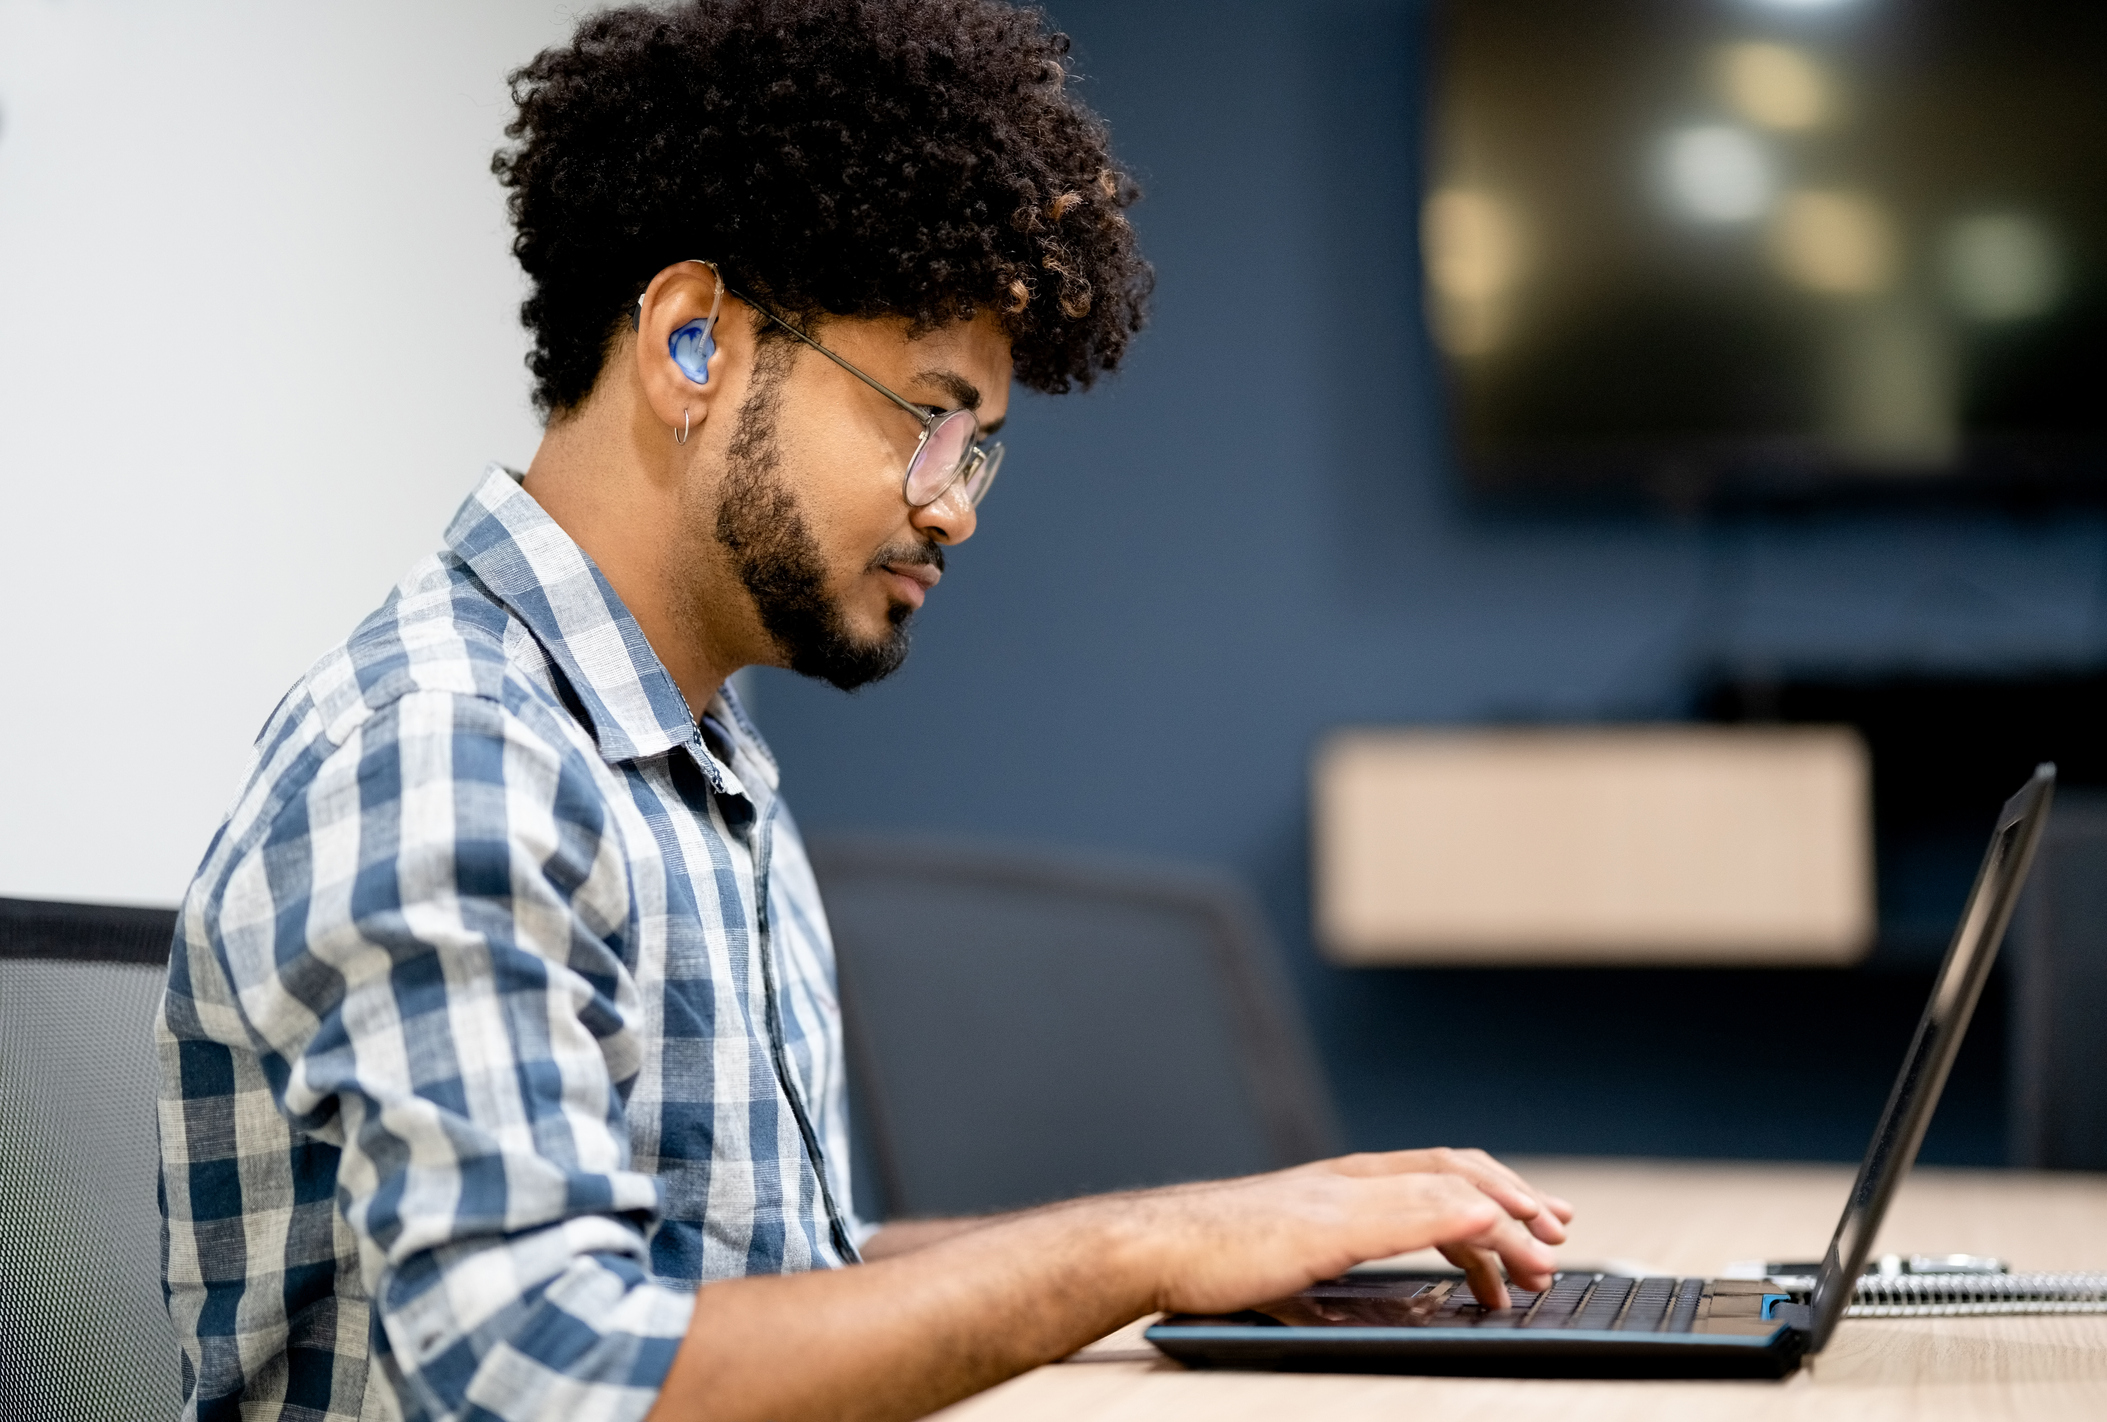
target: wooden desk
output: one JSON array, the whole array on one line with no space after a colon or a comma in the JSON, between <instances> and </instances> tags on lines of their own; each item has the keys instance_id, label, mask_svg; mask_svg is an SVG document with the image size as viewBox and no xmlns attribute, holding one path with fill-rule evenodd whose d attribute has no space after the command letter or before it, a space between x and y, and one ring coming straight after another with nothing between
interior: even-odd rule
<instances>
[{"instance_id":1,"label":"wooden desk","mask_svg":"<svg viewBox=\"0 0 2107 1422\"><path fill-rule=\"evenodd\" d=\"M938 1414L947 1422L1200 1422L1369 1422L1407 1418L1444 1422L1616 1422L1657 1417L1689 1422L1750 1418L2011 1419L2038 1422L2107 1417L2107 1316L1845 1320L1825 1351L1786 1382L1531 1381L1190 1371L1146 1351L1137 1327ZM1736 1259L1820 1257L1852 1180L1850 1168L1546 1160L1519 1163L1529 1178L1574 1201L1580 1212L1565 1256L1575 1261L1628 1260L1687 1274L1712 1274ZM1898 1252L1963 1252L2004 1257L2018 1270L2107 1270L2107 1177L1919 1169L1901 1191L1876 1248Z\"/></svg>"}]
</instances>

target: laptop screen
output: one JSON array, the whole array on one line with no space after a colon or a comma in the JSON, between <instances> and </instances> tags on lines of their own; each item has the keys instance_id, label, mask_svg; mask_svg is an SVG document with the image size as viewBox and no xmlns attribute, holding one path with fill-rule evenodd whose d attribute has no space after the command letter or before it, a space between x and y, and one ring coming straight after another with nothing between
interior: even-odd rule
<instances>
[{"instance_id":1,"label":"laptop screen","mask_svg":"<svg viewBox=\"0 0 2107 1422\"><path fill-rule=\"evenodd\" d=\"M1815 1286L1810 1353L1823 1347L1853 1297L1856 1284L1893 1194L1913 1162L2009 922L2046 819L2055 781L2055 766L2045 763L2004 806L1955 934L1845 1207Z\"/></svg>"}]
</instances>

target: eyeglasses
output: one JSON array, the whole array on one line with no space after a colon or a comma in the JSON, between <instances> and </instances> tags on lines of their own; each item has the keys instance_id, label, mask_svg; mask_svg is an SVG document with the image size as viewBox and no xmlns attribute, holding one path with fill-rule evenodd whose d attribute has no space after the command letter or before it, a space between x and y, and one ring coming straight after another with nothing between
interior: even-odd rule
<instances>
[{"instance_id":1,"label":"eyeglasses","mask_svg":"<svg viewBox=\"0 0 2107 1422\"><path fill-rule=\"evenodd\" d=\"M733 295L879 393L919 423L922 431L903 477L903 497L910 506L918 508L930 506L961 480L967 505L977 509L1003 464L1004 447L1000 442L984 446L978 442L979 426L976 414L967 408L945 410L914 404L769 309L729 287L713 263L697 260L716 274L721 291Z\"/></svg>"}]
</instances>

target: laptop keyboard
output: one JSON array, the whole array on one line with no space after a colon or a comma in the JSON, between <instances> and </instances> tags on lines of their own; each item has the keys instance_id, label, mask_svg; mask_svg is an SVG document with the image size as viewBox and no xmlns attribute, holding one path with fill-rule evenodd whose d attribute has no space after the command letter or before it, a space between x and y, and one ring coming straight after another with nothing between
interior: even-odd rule
<instances>
[{"instance_id":1,"label":"laptop keyboard","mask_svg":"<svg viewBox=\"0 0 2107 1422\"><path fill-rule=\"evenodd\" d=\"M1512 1307L1492 1311L1477 1302L1466 1285L1459 1285L1428 1319L1429 1326L1638 1332L1691 1332L1705 1283L1703 1279L1646 1278L1562 1273L1544 1292L1510 1289Z\"/></svg>"},{"instance_id":2,"label":"laptop keyboard","mask_svg":"<svg viewBox=\"0 0 2107 1422\"><path fill-rule=\"evenodd\" d=\"M1540 1330L1563 1329L1641 1333L1687 1333L1693 1330L1707 1281L1701 1278L1634 1277L1563 1272L1542 1292L1510 1288L1511 1307L1487 1310L1460 1280L1446 1280L1400 1292L1398 1282L1369 1277L1334 1280L1311 1288L1298 1297L1302 1308L1313 1310L1326 1322L1418 1327ZM1280 1312L1283 1321L1302 1321Z\"/></svg>"}]
</instances>

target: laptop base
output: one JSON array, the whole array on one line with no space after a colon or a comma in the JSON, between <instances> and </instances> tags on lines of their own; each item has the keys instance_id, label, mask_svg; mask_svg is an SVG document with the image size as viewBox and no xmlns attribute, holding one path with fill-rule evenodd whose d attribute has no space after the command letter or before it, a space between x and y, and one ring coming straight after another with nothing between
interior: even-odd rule
<instances>
[{"instance_id":1,"label":"laptop base","mask_svg":"<svg viewBox=\"0 0 2107 1422\"><path fill-rule=\"evenodd\" d=\"M1276 1340L1252 1338L1253 1330L1237 1330L1241 1336L1202 1336L1202 1329L1160 1326L1149 1331L1149 1342L1188 1367L1211 1369L1533 1378L1781 1379L1800 1367L1806 1334L1790 1327L1780 1327L1777 1338L1754 1346L1699 1340L1672 1343L1597 1335L1542 1340L1436 1339L1419 1330L1368 1330L1386 1337L1341 1337L1347 1330L1293 1330L1302 1337Z\"/></svg>"},{"instance_id":2,"label":"laptop base","mask_svg":"<svg viewBox=\"0 0 2107 1422\"><path fill-rule=\"evenodd\" d=\"M1810 1310L1767 1281L1641 1278L1563 1271L1543 1293L1514 1290L1511 1306L1491 1311L1475 1302L1458 1274L1376 1270L1321 1282L1298 1294L1225 1316L1171 1315L1147 1330L1146 1339L1166 1354L1193 1367L1304 1371L1524 1377L1782 1378L1798 1368L1809 1338Z\"/></svg>"}]
</instances>

